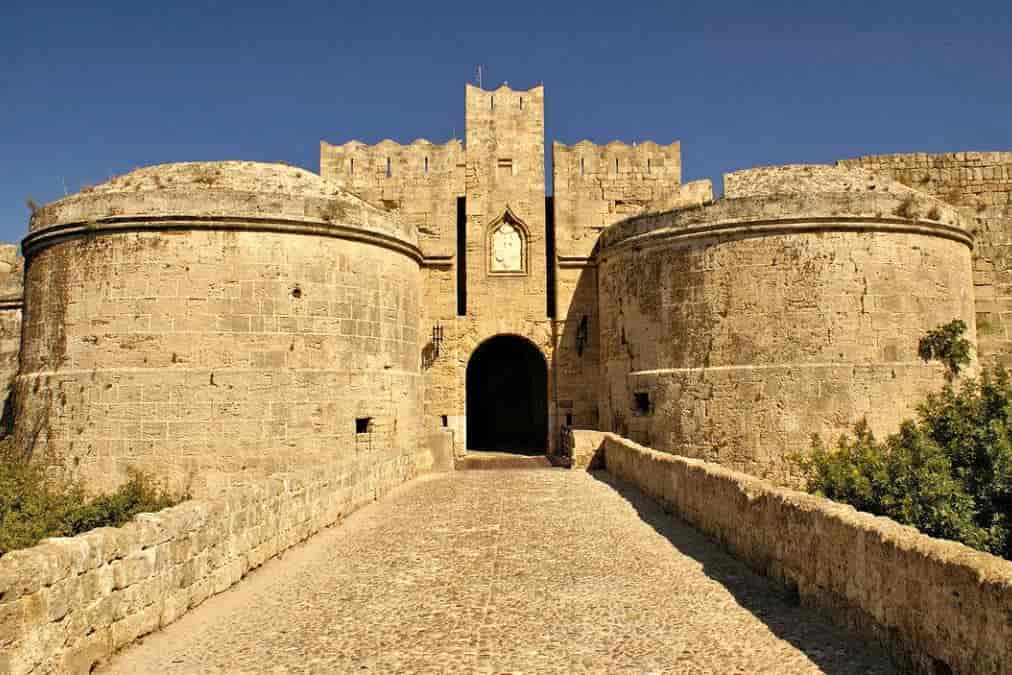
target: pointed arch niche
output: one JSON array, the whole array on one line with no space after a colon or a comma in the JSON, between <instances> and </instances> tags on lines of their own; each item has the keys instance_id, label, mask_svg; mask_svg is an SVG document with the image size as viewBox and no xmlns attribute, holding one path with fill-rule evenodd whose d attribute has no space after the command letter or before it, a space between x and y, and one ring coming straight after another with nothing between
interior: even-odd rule
<instances>
[{"instance_id":1,"label":"pointed arch niche","mask_svg":"<svg viewBox=\"0 0 1012 675\"><path fill-rule=\"evenodd\" d=\"M528 273L528 252L529 236L527 226L507 207L503 214L488 227L486 238L487 262L487 271L489 275L523 276Z\"/></svg>"}]
</instances>

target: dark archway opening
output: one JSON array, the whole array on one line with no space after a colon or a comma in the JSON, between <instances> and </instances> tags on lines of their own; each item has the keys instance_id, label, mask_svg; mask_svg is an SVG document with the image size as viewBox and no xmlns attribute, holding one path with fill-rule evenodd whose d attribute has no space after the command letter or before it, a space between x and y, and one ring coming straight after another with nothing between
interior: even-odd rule
<instances>
[{"instance_id":1,"label":"dark archway opening","mask_svg":"<svg viewBox=\"0 0 1012 675\"><path fill-rule=\"evenodd\" d=\"M543 454L546 450L548 426L547 401L547 365L540 351L531 343L523 338L509 335L501 335L489 339L477 348L469 360L466 376L467 448L471 450L489 450L529 454Z\"/></svg>"}]
</instances>

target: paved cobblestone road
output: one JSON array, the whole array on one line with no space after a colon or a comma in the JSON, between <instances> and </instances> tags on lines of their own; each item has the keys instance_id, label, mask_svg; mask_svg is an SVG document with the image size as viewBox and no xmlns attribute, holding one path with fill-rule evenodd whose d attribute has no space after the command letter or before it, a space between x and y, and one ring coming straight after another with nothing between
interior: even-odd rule
<instances>
[{"instance_id":1,"label":"paved cobblestone road","mask_svg":"<svg viewBox=\"0 0 1012 675\"><path fill-rule=\"evenodd\" d=\"M668 517L638 493L586 473L543 469L466 471L415 480L256 571L236 587L209 600L176 623L116 656L104 673L304 672L309 673L479 672L866 673L894 672L885 656L837 630L808 609L790 606L777 590L688 527Z\"/></svg>"}]
</instances>

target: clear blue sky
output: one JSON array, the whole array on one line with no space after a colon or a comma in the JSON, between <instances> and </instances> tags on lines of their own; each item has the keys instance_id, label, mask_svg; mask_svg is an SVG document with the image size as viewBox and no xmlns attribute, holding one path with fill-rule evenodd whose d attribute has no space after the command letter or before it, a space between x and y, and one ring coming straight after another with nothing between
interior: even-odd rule
<instances>
[{"instance_id":1,"label":"clear blue sky","mask_svg":"<svg viewBox=\"0 0 1012 675\"><path fill-rule=\"evenodd\" d=\"M211 1L52 3L41 0L0 0L0 240L20 240L27 225L26 198L48 201L137 166L170 161L240 159L288 162L318 171L318 141L444 139L463 134L463 86L480 62L486 65L486 87L506 80L517 89L545 83L547 137L569 143L581 140L681 140L685 181L761 164L824 162L860 154L915 151L1012 150L1012 4L1009 0L834 2L614 2L548 0L499 2L279 2L239 4Z\"/></svg>"}]
</instances>

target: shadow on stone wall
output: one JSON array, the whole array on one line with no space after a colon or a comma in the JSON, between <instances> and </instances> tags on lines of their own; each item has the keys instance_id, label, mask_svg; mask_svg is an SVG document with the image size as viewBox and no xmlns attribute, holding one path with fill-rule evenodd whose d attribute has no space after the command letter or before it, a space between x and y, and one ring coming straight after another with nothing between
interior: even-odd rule
<instances>
[{"instance_id":1,"label":"shadow on stone wall","mask_svg":"<svg viewBox=\"0 0 1012 675\"><path fill-rule=\"evenodd\" d=\"M550 366L554 381L555 423L553 427L555 435L554 448L564 449L563 437L567 428L598 429L600 417L598 392L603 380L600 370L600 330L598 304L597 268L590 262L570 267L561 262L557 271L556 288L557 307L554 342L555 347ZM589 259L594 261L597 250L596 246Z\"/></svg>"},{"instance_id":2,"label":"shadow on stone wall","mask_svg":"<svg viewBox=\"0 0 1012 675\"><path fill-rule=\"evenodd\" d=\"M602 471L592 471L590 475L613 489L635 509L639 518L667 540L675 549L700 563L705 574L729 591L740 606L748 610L768 627L770 631L802 652L826 674L835 675L902 672L891 665L890 657L883 649L839 628L812 608L800 606L797 590L786 588L767 578L754 572L743 563L721 549L720 544L709 538L638 490Z\"/></svg>"}]
</instances>

